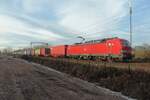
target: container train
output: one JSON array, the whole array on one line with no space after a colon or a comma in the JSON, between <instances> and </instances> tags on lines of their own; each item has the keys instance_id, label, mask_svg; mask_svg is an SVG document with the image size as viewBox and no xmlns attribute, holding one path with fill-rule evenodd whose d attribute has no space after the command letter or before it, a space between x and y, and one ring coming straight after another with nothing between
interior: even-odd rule
<instances>
[{"instance_id":1,"label":"container train","mask_svg":"<svg viewBox=\"0 0 150 100\"><path fill-rule=\"evenodd\" d=\"M128 41L127 40L116 37L114 38L108 38L97 40L87 41L83 43L78 43L70 45L64 45L50 46L46 48L40 48L36 49L34 48L26 49L14 52L17 54L27 55L34 56L40 56L47 57L45 56L57 57L55 58L60 57L76 58L79 59L88 59L92 60L96 59L107 60L116 60L114 61L121 60L128 60L132 59L132 49Z\"/></svg>"}]
</instances>

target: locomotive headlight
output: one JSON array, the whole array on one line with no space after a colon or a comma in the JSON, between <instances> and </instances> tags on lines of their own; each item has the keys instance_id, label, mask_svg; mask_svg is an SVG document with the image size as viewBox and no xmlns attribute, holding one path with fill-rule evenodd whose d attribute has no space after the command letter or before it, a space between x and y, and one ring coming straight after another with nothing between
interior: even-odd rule
<instances>
[{"instance_id":1,"label":"locomotive headlight","mask_svg":"<svg viewBox=\"0 0 150 100\"><path fill-rule=\"evenodd\" d=\"M111 47L115 45L112 43L108 43L108 47L109 45Z\"/></svg>"},{"instance_id":2,"label":"locomotive headlight","mask_svg":"<svg viewBox=\"0 0 150 100\"><path fill-rule=\"evenodd\" d=\"M111 43L108 43L108 46L111 46Z\"/></svg>"}]
</instances>

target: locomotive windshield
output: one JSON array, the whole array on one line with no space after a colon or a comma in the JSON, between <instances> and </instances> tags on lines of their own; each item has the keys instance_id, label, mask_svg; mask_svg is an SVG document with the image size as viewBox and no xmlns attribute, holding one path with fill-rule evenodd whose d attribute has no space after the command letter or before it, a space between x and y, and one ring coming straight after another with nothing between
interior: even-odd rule
<instances>
[{"instance_id":1,"label":"locomotive windshield","mask_svg":"<svg viewBox=\"0 0 150 100\"><path fill-rule=\"evenodd\" d=\"M123 40L122 42L123 46L130 46L130 44L127 40Z\"/></svg>"}]
</instances>

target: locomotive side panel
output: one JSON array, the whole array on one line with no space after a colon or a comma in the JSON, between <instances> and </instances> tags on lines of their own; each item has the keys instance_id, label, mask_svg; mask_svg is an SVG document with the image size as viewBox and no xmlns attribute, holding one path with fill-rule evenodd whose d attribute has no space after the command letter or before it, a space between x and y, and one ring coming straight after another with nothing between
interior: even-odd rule
<instances>
[{"instance_id":1,"label":"locomotive side panel","mask_svg":"<svg viewBox=\"0 0 150 100\"><path fill-rule=\"evenodd\" d=\"M107 54L106 48L107 49L105 44L103 43L94 43L92 44L86 44L72 45L68 46L67 53L68 51L68 56L79 58L87 58L85 59L89 58L90 59L94 57L95 56L103 56Z\"/></svg>"}]
</instances>

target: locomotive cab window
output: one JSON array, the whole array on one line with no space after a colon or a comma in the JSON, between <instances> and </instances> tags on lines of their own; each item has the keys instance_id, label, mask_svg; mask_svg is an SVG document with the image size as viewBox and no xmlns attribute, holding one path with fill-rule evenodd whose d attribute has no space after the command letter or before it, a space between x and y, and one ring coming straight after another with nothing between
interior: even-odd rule
<instances>
[{"instance_id":1,"label":"locomotive cab window","mask_svg":"<svg viewBox=\"0 0 150 100\"><path fill-rule=\"evenodd\" d=\"M123 46L130 46L130 44L127 40L123 40L122 43Z\"/></svg>"}]
</instances>

